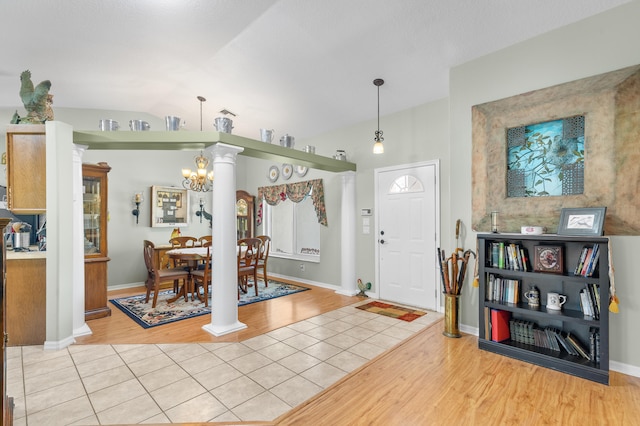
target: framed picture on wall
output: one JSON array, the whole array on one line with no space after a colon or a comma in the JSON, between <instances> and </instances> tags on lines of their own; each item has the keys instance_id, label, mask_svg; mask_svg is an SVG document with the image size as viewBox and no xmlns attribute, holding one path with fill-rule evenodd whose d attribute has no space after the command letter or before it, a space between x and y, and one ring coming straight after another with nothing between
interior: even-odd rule
<instances>
[{"instance_id":1,"label":"framed picture on wall","mask_svg":"<svg viewBox=\"0 0 640 426\"><path fill-rule=\"evenodd\" d=\"M606 207L599 207L595 208L562 208L560 221L557 233L560 235L578 235L601 236L603 233L603 228L606 211Z\"/></svg>"},{"instance_id":2,"label":"framed picture on wall","mask_svg":"<svg viewBox=\"0 0 640 426\"><path fill-rule=\"evenodd\" d=\"M170 227L187 226L189 223L189 199L187 190L173 187L157 186L151 186L151 227Z\"/></svg>"}]
</instances>

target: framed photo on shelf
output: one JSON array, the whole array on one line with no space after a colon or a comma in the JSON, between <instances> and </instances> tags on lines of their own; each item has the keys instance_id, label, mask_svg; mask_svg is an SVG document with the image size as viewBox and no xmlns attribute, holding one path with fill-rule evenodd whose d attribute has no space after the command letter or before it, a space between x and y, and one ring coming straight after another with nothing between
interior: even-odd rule
<instances>
[{"instance_id":1,"label":"framed photo on shelf","mask_svg":"<svg viewBox=\"0 0 640 426\"><path fill-rule=\"evenodd\" d=\"M560 220L557 233L559 235L590 236L601 236L603 233L603 228L606 211L606 207L600 207L596 208L562 208Z\"/></svg>"},{"instance_id":2,"label":"framed photo on shelf","mask_svg":"<svg viewBox=\"0 0 640 426\"><path fill-rule=\"evenodd\" d=\"M172 227L187 226L189 223L189 199L187 190L174 187L156 186L151 186L151 227Z\"/></svg>"},{"instance_id":3,"label":"framed photo on shelf","mask_svg":"<svg viewBox=\"0 0 640 426\"><path fill-rule=\"evenodd\" d=\"M539 245L534 247L533 269L537 272L542 272L562 274L564 270L563 247L561 246L555 246Z\"/></svg>"}]
</instances>

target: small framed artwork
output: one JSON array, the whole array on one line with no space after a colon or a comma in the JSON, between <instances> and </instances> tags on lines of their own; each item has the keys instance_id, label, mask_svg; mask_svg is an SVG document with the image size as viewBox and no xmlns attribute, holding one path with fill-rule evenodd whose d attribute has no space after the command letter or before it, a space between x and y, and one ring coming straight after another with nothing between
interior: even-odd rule
<instances>
[{"instance_id":1,"label":"small framed artwork","mask_svg":"<svg viewBox=\"0 0 640 426\"><path fill-rule=\"evenodd\" d=\"M606 207L600 207L596 208L562 208L557 234L561 235L588 236L601 236L603 233L603 228L606 211Z\"/></svg>"},{"instance_id":2,"label":"small framed artwork","mask_svg":"<svg viewBox=\"0 0 640 426\"><path fill-rule=\"evenodd\" d=\"M187 226L189 222L189 199L187 190L173 187L157 186L151 186L151 227L170 227Z\"/></svg>"},{"instance_id":3,"label":"small framed artwork","mask_svg":"<svg viewBox=\"0 0 640 426\"><path fill-rule=\"evenodd\" d=\"M544 246L540 245L534 247L534 256L533 263L534 271L538 272L542 272L562 274L564 270L563 247L561 246Z\"/></svg>"}]
</instances>

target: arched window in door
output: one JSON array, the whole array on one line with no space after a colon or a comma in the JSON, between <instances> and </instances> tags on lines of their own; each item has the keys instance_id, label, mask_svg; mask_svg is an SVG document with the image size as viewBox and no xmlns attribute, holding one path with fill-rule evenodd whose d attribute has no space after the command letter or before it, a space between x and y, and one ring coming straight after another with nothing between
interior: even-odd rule
<instances>
[{"instance_id":1,"label":"arched window in door","mask_svg":"<svg viewBox=\"0 0 640 426\"><path fill-rule=\"evenodd\" d=\"M423 192L424 190L422 183L415 176L409 175L403 175L394 180L390 186L388 193L391 194L404 193L408 193Z\"/></svg>"}]
</instances>

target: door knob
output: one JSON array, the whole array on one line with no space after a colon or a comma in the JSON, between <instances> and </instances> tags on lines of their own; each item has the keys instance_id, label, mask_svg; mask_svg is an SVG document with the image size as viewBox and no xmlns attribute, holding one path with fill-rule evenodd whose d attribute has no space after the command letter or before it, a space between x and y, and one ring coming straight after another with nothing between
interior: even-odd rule
<instances>
[{"instance_id":1,"label":"door knob","mask_svg":"<svg viewBox=\"0 0 640 426\"><path fill-rule=\"evenodd\" d=\"M382 239L378 241L381 243L379 244L383 244L386 242L384 241L386 240Z\"/></svg>"}]
</instances>

